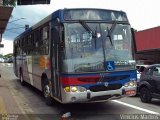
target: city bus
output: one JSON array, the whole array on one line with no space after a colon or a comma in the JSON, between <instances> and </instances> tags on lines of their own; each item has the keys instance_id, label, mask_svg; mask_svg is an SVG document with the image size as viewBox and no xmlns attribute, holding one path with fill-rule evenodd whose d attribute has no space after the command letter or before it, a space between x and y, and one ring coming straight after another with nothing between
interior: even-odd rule
<instances>
[{"instance_id":1,"label":"city bus","mask_svg":"<svg viewBox=\"0 0 160 120\"><path fill-rule=\"evenodd\" d=\"M14 43L14 62L13 66L15 75L19 78L22 85L28 83L43 92L46 104L50 105L57 101L63 104L72 103L79 103L102 102L110 100L122 98L122 97L135 95L137 86L136 82L137 76L134 57L133 56L133 42L134 40L133 31L128 20L126 13L122 11L104 9L84 8L72 8L68 9L60 9L54 12L33 26L24 31L24 32L15 38Z\"/></svg>"}]
</instances>

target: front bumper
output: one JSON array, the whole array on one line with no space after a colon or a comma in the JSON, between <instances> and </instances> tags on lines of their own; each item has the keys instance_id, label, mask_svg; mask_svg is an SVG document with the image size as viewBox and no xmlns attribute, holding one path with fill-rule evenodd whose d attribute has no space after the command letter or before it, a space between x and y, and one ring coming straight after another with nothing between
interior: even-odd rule
<instances>
[{"instance_id":1,"label":"front bumper","mask_svg":"<svg viewBox=\"0 0 160 120\"><path fill-rule=\"evenodd\" d=\"M94 102L101 102L111 100L117 99L127 96L132 96L136 95L137 87L122 87L119 89L115 90L103 91L97 92L93 92L89 90L88 90L85 92L76 92L74 93L72 92L66 93L63 88L62 91L62 103L79 103Z\"/></svg>"}]
</instances>

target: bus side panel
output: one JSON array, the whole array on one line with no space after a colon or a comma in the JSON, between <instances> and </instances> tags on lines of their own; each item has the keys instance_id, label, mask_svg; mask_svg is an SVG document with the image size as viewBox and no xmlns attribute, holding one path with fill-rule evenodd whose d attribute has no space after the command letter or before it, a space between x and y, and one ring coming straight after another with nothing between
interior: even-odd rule
<instances>
[{"instance_id":1,"label":"bus side panel","mask_svg":"<svg viewBox=\"0 0 160 120\"><path fill-rule=\"evenodd\" d=\"M18 72L17 59L16 61L17 57L15 56L14 55L13 67L14 73L16 76L17 78L18 76Z\"/></svg>"},{"instance_id":2,"label":"bus side panel","mask_svg":"<svg viewBox=\"0 0 160 120\"><path fill-rule=\"evenodd\" d=\"M34 79L33 83L36 88L40 90L42 90L41 85L41 76L44 70L45 69L41 69L40 66L40 55L37 55L33 56L33 72L32 70L33 74L33 81Z\"/></svg>"},{"instance_id":3,"label":"bus side panel","mask_svg":"<svg viewBox=\"0 0 160 120\"><path fill-rule=\"evenodd\" d=\"M28 66L30 65L28 65L30 62L30 57L26 56L24 56L23 59L23 70L22 68L23 72L23 77L26 82L30 84L30 80Z\"/></svg>"},{"instance_id":4,"label":"bus side panel","mask_svg":"<svg viewBox=\"0 0 160 120\"><path fill-rule=\"evenodd\" d=\"M42 73L46 73L47 77L47 78L51 79L50 78L46 71L49 71L50 74L50 70L49 70L47 65L48 63L48 56L46 55L35 55L37 56L33 56L33 67L32 65L33 69L32 68L33 75L33 84L37 89L42 90L41 79L41 77Z\"/></svg>"},{"instance_id":5,"label":"bus side panel","mask_svg":"<svg viewBox=\"0 0 160 120\"><path fill-rule=\"evenodd\" d=\"M16 55L14 64L15 68L14 66L15 75L19 78L20 78L20 68L22 68L22 61L20 57L21 56L17 56Z\"/></svg>"}]
</instances>

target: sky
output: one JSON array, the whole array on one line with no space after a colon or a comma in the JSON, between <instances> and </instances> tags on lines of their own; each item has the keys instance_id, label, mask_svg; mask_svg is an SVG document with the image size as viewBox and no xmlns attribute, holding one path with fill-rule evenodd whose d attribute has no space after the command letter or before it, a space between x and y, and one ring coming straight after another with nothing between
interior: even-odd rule
<instances>
[{"instance_id":1,"label":"sky","mask_svg":"<svg viewBox=\"0 0 160 120\"><path fill-rule=\"evenodd\" d=\"M160 17L159 13L160 9L159 4L160 6L160 0L87 0L51 0L51 3L48 5L27 5L17 6L13 9L12 16L10 19L5 32L3 35L3 40L10 40L12 45L12 42L16 36L17 36L24 31L24 27L26 23L30 26L34 25L42 19L58 9L69 8L99 8L117 10L121 10L127 13L128 18L130 23L133 28L139 31L142 30L151 28L156 27L160 25Z\"/></svg>"}]
</instances>

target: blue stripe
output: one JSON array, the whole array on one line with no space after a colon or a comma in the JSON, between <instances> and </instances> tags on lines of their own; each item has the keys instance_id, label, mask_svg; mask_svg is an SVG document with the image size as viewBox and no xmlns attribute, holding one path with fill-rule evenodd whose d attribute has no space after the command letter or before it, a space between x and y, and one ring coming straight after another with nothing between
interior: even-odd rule
<instances>
[{"instance_id":1,"label":"blue stripe","mask_svg":"<svg viewBox=\"0 0 160 120\"><path fill-rule=\"evenodd\" d=\"M62 77L70 77L74 78L75 76L75 78L80 77L88 77L92 76L90 77L95 76L100 76L100 74L103 74L103 76L113 76L126 75L130 75L132 77L136 77L136 70L131 70L129 71L123 71L109 72L101 73L103 72L99 73L87 73L77 74L79 73L72 74L68 73L70 74L65 74L63 73L59 75Z\"/></svg>"}]
</instances>

